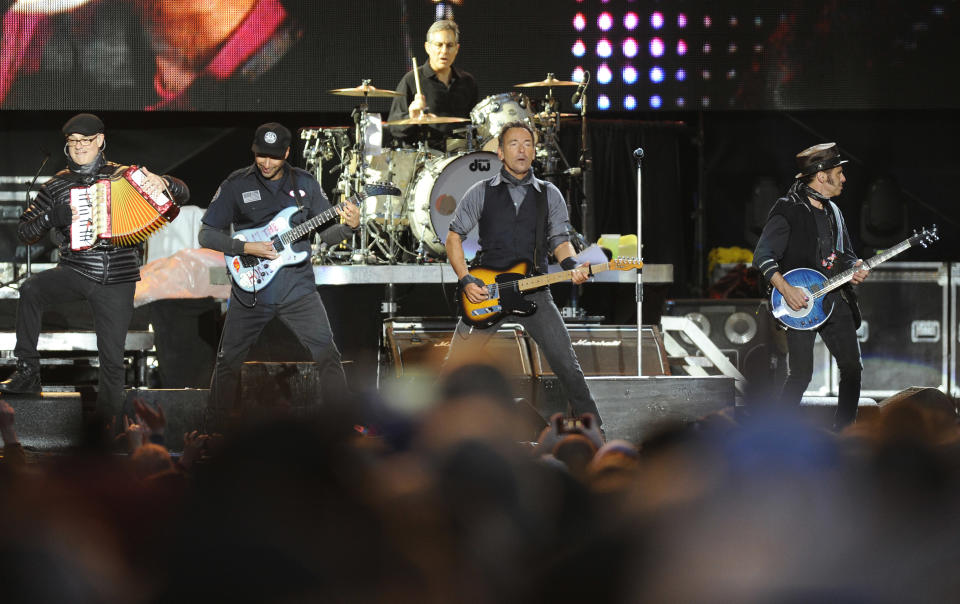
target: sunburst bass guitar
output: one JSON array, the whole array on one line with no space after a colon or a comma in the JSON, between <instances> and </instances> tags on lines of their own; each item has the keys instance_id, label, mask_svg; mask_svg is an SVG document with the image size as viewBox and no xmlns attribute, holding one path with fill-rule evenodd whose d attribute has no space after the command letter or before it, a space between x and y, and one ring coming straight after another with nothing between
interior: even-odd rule
<instances>
[{"instance_id":1,"label":"sunburst bass guitar","mask_svg":"<svg viewBox=\"0 0 960 604\"><path fill-rule=\"evenodd\" d=\"M524 293L556 283L572 280L573 270L585 270L591 275L610 270L619 270L623 271L642 268L643 262L636 258L623 257L614 259L606 263L591 265L582 269L576 269L530 277L530 262L518 261L507 269L500 269L480 266L469 269L469 274L483 281L489 298L478 303L472 303L462 291L459 295L462 317L467 323L480 328L489 327L507 315L529 316L536 311L536 303L523 298Z\"/></svg>"},{"instance_id":2,"label":"sunburst bass guitar","mask_svg":"<svg viewBox=\"0 0 960 604\"><path fill-rule=\"evenodd\" d=\"M774 317L787 328L802 330L816 329L829 318L833 310L833 305L824 306L825 296L850 281L855 273L861 269L871 269L911 247L919 245L925 247L939 239L936 224L912 236L887 250L866 260L859 266L851 268L829 279L818 271L807 268L799 268L788 271L783 276L787 283L802 290L809 300L806 306L798 310L791 309L779 291L774 288L771 293L771 311Z\"/></svg>"}]
</instances>

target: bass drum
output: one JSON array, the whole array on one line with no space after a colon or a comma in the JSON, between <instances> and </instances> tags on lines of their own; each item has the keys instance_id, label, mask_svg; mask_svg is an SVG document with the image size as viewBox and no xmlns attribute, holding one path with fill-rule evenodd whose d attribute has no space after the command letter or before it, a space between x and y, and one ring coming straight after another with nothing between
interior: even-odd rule
<instances>
[{"instance_id":1,"label":"bass drum","mask_svg":"<svg viewBox=\"0 0 960 604\"><path fill-rule=\"evenodd\" d=\"M502 163L495 153L484 151L476 151L428 162L413 181L407 202L411 232L434 256L445 257L445 240L456 209L465 192L474 184L499 173ZM469 260L475 256L478 250L478 230L474 226L463 245L465 257Z\"/></svg>"}]
</instances>

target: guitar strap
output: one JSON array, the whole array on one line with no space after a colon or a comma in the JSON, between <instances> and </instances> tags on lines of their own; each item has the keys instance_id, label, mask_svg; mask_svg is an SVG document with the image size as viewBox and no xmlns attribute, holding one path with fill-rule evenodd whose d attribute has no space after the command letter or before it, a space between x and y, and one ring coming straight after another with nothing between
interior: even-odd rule
<instances>
[{"instance_id":1,"label":"guitar strap","mask_svg":"<svg viewBox=\"0 0 960 604\"><path fill-rule=\"evenodd\" d=\"M299 211L303 211L303 206L301 202L301 198L300 191L297 185L296 180L295 174L292 168L293 167L287 166L288 176L292 183L292 188L294 195L295 200Z\"/></svg>"},{"instance_id":2,"label":"guitar strap","mask_svg":"<svg viewBox=\"0 0 960 604\"><path fill-rule=\"evenodd\" d=\"M544 244L547 206L547 201L546 197L547 193L545 186L541 186L539 191L537 191L537 217L534 256L533 260L536 272L540 274L547 274L547 267L540 265L541 254Z\"/></svg>"}]
</instances>

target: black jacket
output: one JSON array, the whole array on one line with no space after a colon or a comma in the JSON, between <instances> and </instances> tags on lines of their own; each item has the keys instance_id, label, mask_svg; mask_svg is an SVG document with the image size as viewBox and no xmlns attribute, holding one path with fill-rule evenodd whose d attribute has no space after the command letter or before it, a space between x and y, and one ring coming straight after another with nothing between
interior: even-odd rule
<instances>
[{"instance_id":1,"label":"black jacket","mask_svg":"<svg viewBox=\"0 0 960 604\"><path fill-rule=\"evenodd\" d=\"M36 198L19 218L18 237L27 244L35 243L52 230L54 241L59 249L60 264L76 271L85 277L102 284L112 284L140 280L140 257L139 246L120 247L101 239L91 249L75 251L70 247L70 226L52 227L50 210L59 205L70 205L70 190L75 187L89 186L95 181L112 175L121 166L115 163L104 161L101 156L96 160L102 163L93 174L83 174L67 169L60 171L40 187ZM169 190L177 204L181 205L189 200L189 190L183 181L173 177L164 175Z\"/></svg>"}]
</instances>

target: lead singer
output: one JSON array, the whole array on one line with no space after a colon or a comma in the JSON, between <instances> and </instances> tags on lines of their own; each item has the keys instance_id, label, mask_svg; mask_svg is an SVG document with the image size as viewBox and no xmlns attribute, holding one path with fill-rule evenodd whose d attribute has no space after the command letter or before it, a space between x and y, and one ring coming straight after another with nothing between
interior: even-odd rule
<instances>
[{"instance_id":1,"label":"lead singer","mask_svg":"<svg viewBox=\"0 0 960 604\"><path fill-rule=\"evenodd\" d=\"M565 271L578 268L575 251L569 240L570 228L566 206L561 193L553 184L535 177L532 168L535 152L534 134L530 125L520 120L504 124L499 137L498 155L503 163L502 171L493 177L479 182L466 191L450 225L445 244L449 261L459 280L463 295L475 304L490 297L483 281L470 274L465 260L462 243L473 228L478 226L482 263L489 266L506 266L519 259L530 261L536 273L545 274L549 250ZM589 390L565 325L548 289L540 289L524 296L537 304L537 310L530 316L510 316L508 320L522 324L540 346L567 396L573 413L577 415L589 413L600 419L598 408ZM448 356L448 362L459 363L463 355L482 347L506 317L489 327L478 329L469 326L461 319L457 325ZM571 281L578 286L588 279L586 270L575 270Z\"/></svg>"},{"instance_id":2,"label":"lead singer","mask_svg":"<svg viewBox=\"0 0 960 604\"><path fill-rule=\"evenodd\" d=\"M65 139L64 150L68 165L40 187L36 198L21 215L18 227L18 237L27 244L35 243L51 231L60 251L57 267L32 275L20 285L16 324L17 341L15 349L17 368L11 377L0 384L0 392L12 394L41 393L40 356L37 348L44 308L50 304L87 300L93 313L99 359L97 406L99 413L115 414L121 409L124 380L124 344L132 314L136 282L140 279L140 256L137 246L119 247L101 238L89 249L72 251L70 228L73 216L70 202L72 188L86 187L115 173L122 166L106 160L103 152L106 145L103 122L96 115L81 113L68 120L61 129ZM183 181L168 175L158 176L141 166L146 177L146 190L151 193L167 190L180 206L189 199L189 191Z\"/></svg>"}]
</instances>

